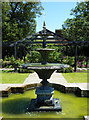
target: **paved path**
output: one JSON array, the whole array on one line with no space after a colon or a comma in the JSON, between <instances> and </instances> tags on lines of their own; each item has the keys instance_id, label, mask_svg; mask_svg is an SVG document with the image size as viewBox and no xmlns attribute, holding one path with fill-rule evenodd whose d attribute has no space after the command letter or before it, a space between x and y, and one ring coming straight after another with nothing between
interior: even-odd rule
<instances>
[{"instance_id":1,"label":"paved path","mask_svg":"<svg viewBox=\"0 0 89 120\"><path fill-rule=\"evenodd\" d=\"M36 72L32 73L25 79L25 80L23 84L27 84L40 83L41 82L41 78L40 80L38 76L36 73Z\"/></svg>"},{"instance_id":2,"label":"paved path","mask_svg":"<svg viewBox=\"0 0 89 120\"><path fill-rule=\"evenodd\" d=\"M10 87L20 87L24 84L0 84L0 91L2 91L8 89Z\"/></svg>"}]
</instances>

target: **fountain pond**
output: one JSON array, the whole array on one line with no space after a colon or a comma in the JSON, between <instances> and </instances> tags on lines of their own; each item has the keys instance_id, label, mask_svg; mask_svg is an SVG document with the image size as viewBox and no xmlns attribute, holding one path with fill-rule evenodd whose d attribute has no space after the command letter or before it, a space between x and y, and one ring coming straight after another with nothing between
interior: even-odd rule
<instances>
[{"instance_id":1,"label":"fountain pond","mask_svg":"<svg viewBox=\"0 0 89 120\"><path fill-rule=\"evenodd\" d=\"M83 120L83 116L87 115L89 112L89 108L87 106L88 101L89 103L89 98L80 97L76 97L76 96L72 94L68 94L62 93L58 91L55 90L54 93L54 98L59 98L61 100L62 108L63 108L62 112L57 112L53 111L49 112L44 111L43 113L43 111L37 112L26 112L27 107L29 103L30 100L31 102L31 99L36 98L35 90L29 90L22 94L12 94L8 97L4 98L3 97L1 101L0 99L0 104L2 104L2 115L0 115L1 116L3 116L3 119L4 120L4 118L37 118L35 119L40 118L81 118L81 120Z\"/></svg>"},{"instance_id":2,"label":"fountain pond","mask_svg":"<svg viewBox=\"0 0 89 120\"><path fill-rule=\"evenodd\" d=\"M40 63L31 63L25 64L21 66L23 69L34 70L38 75L41 80L42 78L41 84L43 84L39 87L37 87L35 91L33 90L27 91L23 94L11 94L10 97L6 98L2 98L2 101L0 101L0 104L2 104L2 116L5 118L43 118L83 118L83 116L87 115L87 109L88 111L87 104L88 100L89 102L89 98L83 98L77 97L71 94L65 94L55 90L50 86L47 80L48 79L49 79L54 71L63 68L69 67L68 65L62 64L58 64L48 63L47 61L48 55L49 57L50 52L54 51L54 49L50 49L46 48L46 39L48 36L48 34L46 34L46 28L44 25L43 28L42 33L39 35L43 36L43 48L37 49L37 51L39 51L42 57L42 62ZM51 31L52 35L54 34ZM62 109L61 106L59 105L62 105ZM61 104L60 103L61 100ZM28 106L29 104L29 108ZM33 107L34 105L34 109ZM42 110L43 108L43 112ZM32 112L33 111L35 112ZM47 112L48 111L50 112Z\"/></svg>"}]
</instances>

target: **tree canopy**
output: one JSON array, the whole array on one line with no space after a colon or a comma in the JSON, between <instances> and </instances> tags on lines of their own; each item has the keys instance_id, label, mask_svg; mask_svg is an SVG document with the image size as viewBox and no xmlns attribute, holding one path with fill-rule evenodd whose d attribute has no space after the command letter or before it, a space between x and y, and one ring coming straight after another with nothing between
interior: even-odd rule
<instances>
[{"instance_id":1,"label":"tree canopy","mask_svg":"<svg viewBox=\"0 0 89 120\"><path fill-rule=\"evenodd\" d=\"M2 5L2 31L3 31L2 34L3 39L2 40L7 42L11 42L9 43L20 40L24 38L29 35L34 33L36 29L36 21L35 19L36 17L41 15L41 13L42 15L41 10L43 10L43 7L42 7L40 2L24 2L26 3L22 2L3 2Z\"/></svg>"},{"instance_id":2,"label":"tree canopy","mask_svg":"<svg viewBox=\"0 0 89 120\"><path fill-rule=\"evenodd\" d=\"M65 37L73 41L88 41L89 39L89 1L85 2L81 2L77 3L76 7L75 8L71 10L71 15L74 17L70 19L69 18L64 22L63 27L63 33Z\"/></svg>"}]
</instances>

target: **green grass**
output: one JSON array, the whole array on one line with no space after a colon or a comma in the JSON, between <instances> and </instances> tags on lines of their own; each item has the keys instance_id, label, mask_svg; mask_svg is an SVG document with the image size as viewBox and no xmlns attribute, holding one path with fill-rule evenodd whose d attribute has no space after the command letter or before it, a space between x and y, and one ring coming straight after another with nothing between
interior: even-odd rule
<instances>
[{"instance_id":1,"label":"green grass","mask_svg":"<svg viewBox=\"0 0 89 120\"><path fill-rule=\"evenodd\" d=\"M9 84L7 83L11 84L9 83L13 84L14 82L14 84L18 83L16 84L21 83L23 83L26 78L27 76L28 78L29 73L1 73L1 78L3 79L0 79L0 83L5 84Z\"/></svg>"},{"instance_id":2,"label":"green grass","mask_svg":"<svg viewBox=\"0 0 89 120\"><path fill-rule=\"evenodd\" d=\"M89 78L88 80L89 73L85 73L79 72L81 73L62 73L62 74L69 84L70 83L89 83Z\"/></svg>"},{"instance_id":3,"label":"green grass","mask_svg":"<svg viewBox=\"0 0 89 120\"><path fill-rule=\"evenodd\" d=\"M55 91L54 94L54 98L59 98L61 103L62 109L62 113L58 112L31 112L27 113L25 112L27 107L28 107L29 104L31 99L34 98L36 98L35 91L36 90L31 90L27 91L23 94L12 94L8 97L7 98L3 98L1 102L0 100L0 105L2 102L2 116L5 118L37 118L35 119L40 118L82 118L81 120L83 120L83 117L83 116L88 115L89 115L89 109L87 105L88 101L89 103L89 98L77 97L75 95L71 94L65 94L58 91ZM13 120L18 120L16 119L15 119ZM70 120L72 119L68 119Z\"/></svg>"}]
</instances>

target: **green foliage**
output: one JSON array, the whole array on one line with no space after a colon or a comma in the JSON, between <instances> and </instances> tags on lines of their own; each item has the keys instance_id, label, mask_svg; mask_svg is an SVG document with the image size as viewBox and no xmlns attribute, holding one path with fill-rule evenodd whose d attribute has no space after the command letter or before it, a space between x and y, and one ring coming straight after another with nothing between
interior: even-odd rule
<instances>
[{"instance_id":1,"label":"green foliage","mask_svg":"<svg viewBox=\"0 0 89 120\"><path fill-rule=\"evenodd\" d=\"M62 73L69 73L73 72L73 67L69 66L71 67L65 68L63 68L59 70L57 70L57 72Z\"/></svg>"},{"instance_id":2,"label":"green foliage","mask_svg":"<svg viewBox=\"0 0 89 120\"><path fill-rule=\"evenodd\" d=\"M2 49L3 55L2 53L3 57L7 55L10 56L14 53L10 52L13 51L10 47L9 45L13 42L15 42L19 40L21 40L26 37L30 35L31 35L36 32L36 20L35 18L40 16L42 14L41 11L42 9L43 11L43 7L42 7L40 2L24 2L26 3L20 2L3 2L2 5L2 32L3 30L2 35L3 47L2 45L3 51Z\"/></svg>"},{"instance_id":3,"label":"green foliage","mask_svg":"<svg viewBox=\"0 0 89 120\"><path fill-rule=\"evenodd\" d=\"M41 57L39 52L35 51L31 51L29 55L28 53L25 58L26 62L30 62L33 63L39 62Z\"/></svg>"},{"instance_id":4,"label":"green foliage","mask_svg":"<svg viewBox=\"0 0 89 120\"><path fill-rule=\"evenodd\" d=\"M64 54L60 51L62 51L62 47L58 46L57 46L52 45L48 47L55 50L51 53L50 54L48 58L48 62L53 63L51 62L57 63L61 63L61 59L63 55Z\"/></svg>"},{"instance_id":5,"label":"green foliage","mask_svg":"<svg viewBox=\"0 0 89 120\"><path fill-rule=\"evenodd\" d=\"M72 67L74 63L74 57L67 56L63 56L62 59L62 63L71 65Z\"/></svg>"},{"instance_id":6,"label":"green foliage","mask_svg":"<svg viewBox=\"0 0 89 120\"><path fill-rule=\"evenodd\" d=\"M65 73L69 73L73 72L73 68L71 66L65 69Z\"/></svg>"},{"instance_id":7,"label":"green foliage","mask_svg":"<svg viewBox=\"0 0 89 120\"><path fill-rule=\"evenodd\" d=\"M25 69L19 67L18 70L19 73L33 73L35 71L31 70Z\"/></svg>"},{"instance_id":8,"label":"green foliage","mask_svg":"<svg viewBox=\"0 0 89 120\"><path fill-rule=\"evenodd\" d=\"M53 45L54 46L49 46L47 47L55 50L51 53L50 53L47 61L51 63L53 62L58 63L56 62L61 62L61 58L63 55L63 53L61 51L62 48L61 47L57 47ZM37 49L43 47L39 45L38 47L38 45L33 47L33 51L30 51L29 54L27 54L25 58L26 62L34 62L32 63L37 62L41 62L42 60L40 53L35 50Z\"/></svg>"},{"instance_id":9,"label":"green foliage","mask_svg":"<svg viewBox=\"0 0 89 120\"><path fill-rule=\"evenodd\" d=\"M41 14L41 10L43 9L40 2L25 2L27 3L19 2L8 2L10 3L5 2L3 3L2 4L2 18L3 22L2 26L3 32L3 41L9 41L9 42L21 40L21 39L26 37L29 34L31 34L35 32L36 25L36 21L35 20L36 16L42 15Z\"/></svg>"},{"instance_id":10,"label":"green foliage","mask_svg":"<svg viewBox=\"0 0 89 120\"><path fill-rule=\"evenodd\" d=\"M81 67L86 68L84 67L88 68L89 66L89 57L79 56L78 56L77 60L78 58L77 62L77 66L80 68L83 68Z\"/></svg>"},{"instance_id":11,"label":"green foliage","mask_svg":"<svg viewBox=\"0 0 89 120\"><path fill-rule=\"evenodd\" d=\"M9 68L7 67L11 68L12 67L11 63L12 65L11 61L3 61L2 66L4 68Z\"/></svg>"},{"instance_id":12,"label":"green foliage","mask_svg":"<svg viewBox=\"0 0 89 120\"><path fill-rule=\"evenodd\" d=\"M19 65L24 64L24 60L22 59L23 60L19 59L15 60L16 59L12 56L10 57L5 57L5 58L2 62L2 67L5 68L14 68L16 66L21 66Z\"/></svg>"},{"instance_id":13,"label":"green foliage","mask_svg":"<svg viewBox=\"0 0 89 120\"><path fill-rule=\"evenodd\" d=\"M2 70L2 73L9 73L13 72L13 70Z\"/></svg>"},{"instance_id":14,"label":"green foliage","mask_svg":"<svg viewBox=\"0 0 89 120\"><path fill-rule=\"evenodd\" d=\"M76 41L74 40L81 41L87 41L89 38L89 1L85 2L81 2L77 3L77 4L75 8L71 10L71 15L75 16L74 17L70 19L67 19L63 25L64 30L63 34L64 32L64 36L71 40L72 40Z\"/></svg>"}]
</instances>

